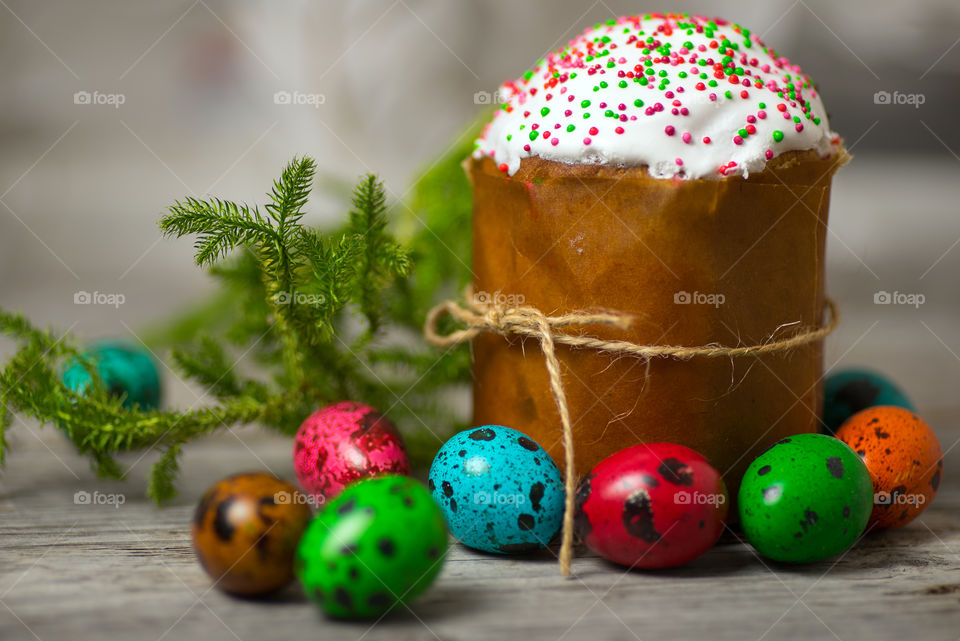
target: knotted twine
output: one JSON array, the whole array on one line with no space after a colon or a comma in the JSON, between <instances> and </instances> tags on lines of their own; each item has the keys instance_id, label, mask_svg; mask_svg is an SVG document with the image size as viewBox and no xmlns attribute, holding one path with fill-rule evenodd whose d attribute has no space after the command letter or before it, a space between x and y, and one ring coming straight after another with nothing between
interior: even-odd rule
<instances>
[{"instance_id":1,"label":"knotted twine","mask_svg":"<svg viewBox=\"0 0 960 641\"><path fill-rule=\"evenodd\" d=\"M787 351L824 338L834 330L839 321L839 312L833 300L825 299L829 320L825 325L802 329L789 338L768 341L755 345L731 347L714 344L696 346L646 345L620 340L607 340L585 335L572 335L558 330L568 327L599 325L630 329L633 318L630 314L615 311L577 312L556 316L548 316L535 307L525 305L505 307L496 300L486 302L474 297L471 287L466 289L464 306L450 299L431 309L427 316L424 331L426 340L436 347L448 347L469 341L482 332L492 332L508 338L512 336L531 337L537 339L543 352L551 389L561 421L565 464L565 502L561 548L559 558L562 574L569 578L573 547L576 482L573 435L568 405L562 381L559 360L556 353L556 343L577 348L589 348L608 353L635 357L649 363L652 358L669 358L687 360L697 357L705 358L755 356ZM439 334L438 322L446 314L467 327L447 334Z\"/></svg>"}]
</instances>

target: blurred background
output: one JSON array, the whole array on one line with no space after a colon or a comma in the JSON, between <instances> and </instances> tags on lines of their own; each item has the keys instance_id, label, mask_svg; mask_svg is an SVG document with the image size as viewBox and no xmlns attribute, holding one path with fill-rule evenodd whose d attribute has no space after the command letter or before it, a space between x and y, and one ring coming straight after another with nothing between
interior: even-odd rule
<instances>
[{"instance_id":1,"label":"blurred background","mask_svg":"<svg viewBox=\"0 0 960 641\"><path fill-rule=\"evenodd\" d=\"M539 58L600 19L657 8L627 1L485 0L384 0L248 2L210 0L105 2L0 0L0 306L24 311L37 321L90 336L125 335L201 300L211 283L193 266L190 242L160 239L155 223L166 205L183 196L214 194L257 203L283 164L295 154L313 154L326 174L349 181L367 170L382 174L394 198L402 198L416 173L460 138L466 126L490 109L485 102L501 81L518 76ZM856 159L836 177L829 239L828 288L844 310L844 324L828 342L827 363L873 364L900 380L922 409L954 404L960 367L960 290L955 286L960 265L960 138L955 115L960 92L960 4L953 0L882 1L766 0L759 2L690 2L674 8L724 17L747 26L784 55L801 64L820 86L835 130L845 138ZM121 306L73 304L77 291L123 294ZM315 198L311 215L314 222L344 214L336 199Z\"/></svg>"}]
</instances>

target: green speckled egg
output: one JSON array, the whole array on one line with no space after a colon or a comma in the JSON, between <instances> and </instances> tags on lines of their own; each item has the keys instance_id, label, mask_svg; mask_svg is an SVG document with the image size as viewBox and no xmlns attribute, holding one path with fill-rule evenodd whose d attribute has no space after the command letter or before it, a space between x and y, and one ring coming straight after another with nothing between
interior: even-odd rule
<instances>
[{"instance_id":1,"label":"green speckled egg","mask_svg":"<svg viewBox=\"0 0 960 641\"><path fill-rule=\"evenodd\" d=\"M800 563L817 562L842 552L854 543L865 529L873 507L873 484L867 468L854 451L840 440L820 434L801 434L778 441L753 461L743 477L738 498L741 525L748 541L764 556L777 561Z\"/></svg>"},{"instance_id":2,"label":"green speckled egg","mask_svg":"<svg viewBox=\"0 0 960 641\"><path fill-rule=\"evenodd\" d=\"M361 481L349 486L313 519L298 546L294 569L308 597L319 605L328 615L338 618L363 618L380 616L399 604L411 601L428 587L441 569L448 542L447 530L440 508L423 485L408 477L392 475Z\"/></svg>"},{"instance_id":3,"label":"green speckled egg","mask_svg":"<svg viewBox=\"0 0 960 641\"><path fill-rule=\"evenodd\" d=\"M84 351L96 365L98 373L106 388L112 396L123 397L123 407L131 408L135 406L148 410L157 408L160 404L161 392L161 385L159 373L153 357L144 347L123 341L104 340L89 345ZM68 364L62 378L64 385L79 394L83 394L92 384L90 375L82 363L75 362Z\"/></svg>"}]
</instances>

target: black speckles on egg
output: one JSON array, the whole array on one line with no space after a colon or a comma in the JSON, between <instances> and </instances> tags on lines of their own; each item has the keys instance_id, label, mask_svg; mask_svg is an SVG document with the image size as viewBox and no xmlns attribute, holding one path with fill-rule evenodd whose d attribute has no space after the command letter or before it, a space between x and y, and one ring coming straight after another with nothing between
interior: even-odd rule
<instances>
[{"instance_id":1,"label":"black speckles on egg","mask_svg":"<svg viewBox=\"0 0 960 641\"><path fill-rule=\"evenodd\" d=\"M449 505L452 512L456 513L458 509L458 505L456 499L451 498L449 501Z\"/></svg>"},{"instance_id":2,"label":"black speckles on egg","mask_svg":"<svg viewBox=\"0 0 960 641\"><path fill-rule=\"evenodd\" d=\"M890 435L888 432L884 431L882 427L879 426L875 428L874 432L877 438L882 439L886 439L890 437Z\"/></svg>"},{"instance_id":3,"label":"black speckles on egg","mask_svg":"<svg viewBox=\"0 0 960 641\"><path fill-rule=\"evenodd\" d=\"M826 460L826 466L831 475L835 478L842 479L844 475L844 470L842 460L838 457L828 457Z\"/></svg>"},{"instance_id":4,"label":"black speckles on egg","mask_svg":"<svg viewBox=\"0 0 960 641\"><path fill-rule=\"evenodd\" d=\"M869 380L865 378L860 378L851 381L840 388L837 392L835 398L837 402L845 404L853 411L852 413L871 406L875 404L876 399L881 390Z\"/></svg>"},{"instance_id":5,"label":"black speckles on egg","mask_svg":"<svg viewBox=\"0 0 960 641\"><path fill-rule=\"evenodd\" d=\"M534 516L526 513L523 513L518 516L517 520L517 524L521 531L528 531L534 528L536 522Z\"/></svg>"},{"instance_id":6,"label":"black speckles on egg","mask_svg":"<svg viewBox=\"0 0 960 641\"><path fill-rule=\"evenodd\" d=\"M763 465L758 471L758 476L763 476L769 473L772 469L770 465Z\"/></svg>"},{"instance_id":7,"label":"black speckles on egg","mask_svg":"<svg viewBox=\"0 0 960 641\"><path fill-rule=\"evenodd\" d=\"M428 489L432 492L434 492L436 488L435 482L432 478L428 478Z\"/></svg>"},{"instance_id":8,"label":"black speckles on egg","mask_svg":"<svg viewBox=\"0 0 960 641\"><path fill-rule=\"evenodd\" d=\"M694 480L692 469L687 465L681 461L675 458L666 458L658 468L658 474L668 482L675 485L687 486L691 486Z\"/></svg>"},{"instance_id":9,"label":"black speckles on egg","mask_svg":"<svg viewBox=\"0 0 960 641\"><path fill-rule=\"evenodd\" d=\"M427 557L430 559L436 559L439 554L439 549L435 546L431 546L427 551Z\"/></svg>"},{"instance_id":10,"label":"black speckles on egg","mask_svg":"<svg viewBox=\"0 0 960 641\"><path fill-rule=\"evenodd\" d=\"M350 567L348 571L348 575L351 580L357 580L359 577L359 570L355 567Z\"/></svg>"},{"instance_id":11,"label":"black speckles on egg","mask_svg":"<svg viewBox=\"0 0 960 641\"><path fill-rule=\"evenodd\" d=\"M659 487L659 482L657 478L651 474L641 474L641 482L645 485L649 487Z\"/></svg>"},{"instance_id":12,"label":"black speckles on egg","mask_svg":"<svg viewBox=\"0 0 960 641\"><path fill-rule=\"evenodd\" d=\"M394 542L388 538L381 538L377 544L377 548L382 555L388 557L393 557L396 551L396 547Z\"/></svg>"},{"instance_id":13,"label":"black speckles on egg","mask_svg":"<svg viewBox=\"0 0 960 641\"><path fill-rule=\"evenodd\" d=\"M654 543L660 539L661 535L655 528L653 514L649 496L646 491L641 489L632 493L624 503L622 518L625 529L631 535L649 543Z\"/></svg>"},{"instance_id":14,"label":"black speckles on egg","mask_svg":"<svg viewBox=\"0 0 960 641\"><path fill-rule=\"evenodd\" d=\"M378 610L385 610L391 607L394 602L388 593L381 591L368 595L367 602L369 606Z\"/></svg>"},{"instance_id":15,"label":"black speckles on egg","mask_svg":"<svg viewBox=\"0 0 960 641\"><path fill-rule=\"evenodd\" d=\"M352 609L353 605L353 598L349 591L344 586L337 586L334 591L334 600L337 604L346 609Z\"/></svg>"},{"instance_id":16,"label":"black speckles on egg","mask_svg":"<svg viewBox=\"0 0 960 641\"><path fill-rule=\"evenodd\" d=\"M843 512L842 511L843 517L844 519L849 518L851 513L851 509L849 505L844 505Z\"/></svg>"},{"instance_id":17,"label":"black speckles on egg","mask_svg":"<svg viewBox=\"0 0 960 641\"><path fill-rule=\"evenodd\" d=\"M496 432L489 428L481 428L474 431L470 433L469 438L473 440L480 441L492 441L496 436Z\"/></svg>"},{"instance_id":18,"label":"black speckles on egg","mask_svg":"<svg viewBox=\"0 0 960 641\"><path fill-rule=\"evenodd\" d=\"M448 497L452 497L454 492L451 484L447 481L443 481L441 485L444 496Z\"/></svg>"},{"instance_id":19,"label":"black speckles on egg","mask_svg":"<svg viewBox=\"0 0 960 641\"><path fill-rule=\"evenodd\" d=\"M467 451L462 449L463 450L459 450L458 455L458 456L463 457L465 457L467 453Z\"/></svg>"},{"instance_id":20,"label":"black speckles on egg","mask_svg":"<svg viewBox=\"0 0 960 641\"><path fill-rule=\"evenodd\" d=\"M229 517L229 512L235 500L234 495L229 495L217 504L213 525L215 533L220 540L227 542L231 540L235 529Z\"/></svg>"},{"instance_id":21,"label":"black speckles on egg","mask_svg":"<svg viewBox=\"0 0 960 641\"><path fill-rule=\"evenodd\" d=\"M584 507L590 497L591 491L591 481L593 477L592 474L585 477L581 482L576 492L575 500L574 532L576 538L582 542L585 541L592 531L592 526Z\"/></svg>"},{"instance_id":22,"label":"black speckles on egg","mask_svg":"<svg viewBox=\"0 0 960 641\"><path fill-rule=\"evenodd\" d=\"M354 543L342 545L340 549L340 555L347 556L355 554L358 550L358 545Z\"/></svg>"},{"instance_id":23,"label":"black speckles on egg","mask_svg":"<svg viewBox=\"0 0 960 641\"><path fill-rule=\"evenodd\" d=\"M817 523L819 519L818 514L814 511L807 508L804 512L804 520L800 521L799 523L801 527L804 534L807 533L809 528L813 526Z\"/></svg>"},{"instance_id":24,"label":"black speckles on egg","mask_svg":"<svg viewBox=\"0 0 960 641\"><path fill-rule=\"evenodd\" d=\"M785 444L792 442L792 438L784 438L775 442L774 445L778 445Z\"/></svg>"},{"instance_id":25,"label":"black speckles on egg","mask_svg":"<svg viewBox=\"0 0 960 641\"><path fill-rule=\"evenodd\" d=\"M497 546L497 550L505 554L520 554L534 551L541 547L536 543L512 543L510 544L502 544Z\"/></svg>"},{"instance_id":26,"label":"black speckles on egg","mask_svg":"<svg viewBox=\"0 0 960 641\"><path fill-rule=\"evenodd\" d=\"M195 526L199 529L204 528L204 520L209 508L211 502L216 491L212 489L206 492L199 503L194 513L194 517L193 521Z\"/></svg>"},{"instance_id":27,"label":"black speckles on egg","mask_svg":"<svg viewBox=\"0 0 960 641\"><path fill-rule=\"evenodd\" d=\"M356 499L352 497L350 499L344 502L339 506L337 508L337 514L342 515L346 514L352 511L356 506Z\"/></svg>"},{"instance_id":28,"label":"black speckles on egg","mask_svg":"<svg viewBox=\"0 0 960 641\"><path fill-rule=\"evenodd\" d=\"M540 448L537 443L525 436L522 436L517 439L518 444L522 447L530 451L536 451Z\"/></svg>"},{"instance_id":29,"label":"black speckles on egg","mask_svg":"<svg viewBox=\"0 0 960 641\"><path fill-rule=\"evenodd\" d=\"M544 495L545 489L543 483L537 482L531 486L529 494L532 508L535 512L539 512L542 508L541 501Z\"/></svg>"}]
</instances>

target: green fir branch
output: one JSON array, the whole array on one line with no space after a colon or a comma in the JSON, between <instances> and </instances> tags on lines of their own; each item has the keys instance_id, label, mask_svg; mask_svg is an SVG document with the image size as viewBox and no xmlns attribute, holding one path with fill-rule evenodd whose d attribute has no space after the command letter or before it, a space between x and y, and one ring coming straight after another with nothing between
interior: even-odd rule
<instances>
[{"instance_id":1,"label":"green fir branch","mask_svg":"<svg viewBox=\"0 0 960 641\"><path fill-rule=\"evenodd\" d=\"M434 230L423 228L407 241L424 259L436 273L415 272L410 254L389 231L388 206L383 184L373 175L364 175L356 185L347 221L339 230L325 232L302 224L316 169L313 159L294 157L274 183L262 208L219 198L188 198L174 203L158 224L164 236L194 236L195 261L215 278L219 286L206 303L149 334L153 349L168 350L173 367L217 401L212 405L188 410L127 408L104 387L94 365L74 337L36 328L22 315L0 310L0 333L17 343L17 350L0 372L0 463L7 456L7 436L14 415L56 426L102 477L123 478L126 472L115 457L126 451L156 449L162 454L148 476L147 494L159 504L173 498L184 446L195 439L240 424L253 423L292 436L306 416L323 404L343 400L364 401L387 412L401 426L416 464L426 464L440 444L436 429L449 433L463 424L443 403L444 391L461 386L469 379L469 352L461 347L439 354L427 347L418 336L426 308L447 282L457 288L463 281L453 258L431 240ZM464 193L450 193L453 162L448 156L423 178L413 205L418 215L451 229L438 212L452 202L459 218L454 227L459 237L445 240L454 247L468 247L469 226L461 223ZM82 362L93 382L81 395L63 385L62 372L70 363ZM234 359L244 353L252 367L266 376L255 380L241 375Z\"/></svg>"}]
</instances>

